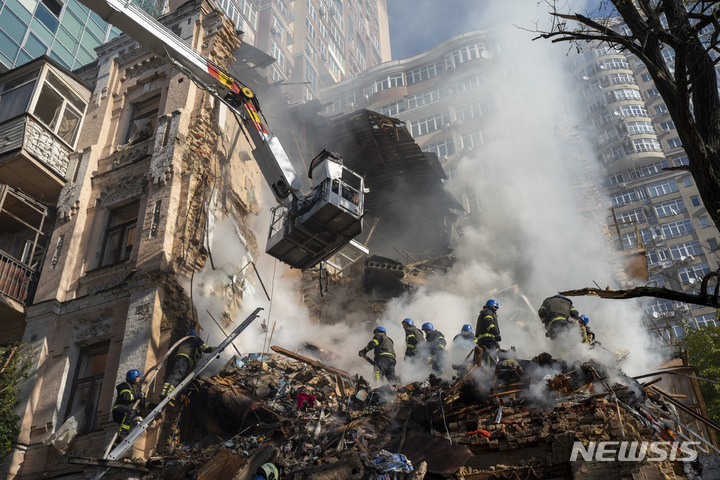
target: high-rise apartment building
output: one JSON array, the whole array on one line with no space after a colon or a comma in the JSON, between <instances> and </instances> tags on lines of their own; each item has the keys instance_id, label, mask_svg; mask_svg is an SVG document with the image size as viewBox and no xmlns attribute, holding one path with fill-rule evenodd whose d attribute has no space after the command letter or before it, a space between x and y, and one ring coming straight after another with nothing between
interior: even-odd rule
<instances>
[{"instance_id":1,"label":"high-rise apartment building","mask_svg":"<svg viewBox=\"0 0 720 480\"><path fill-rule=\"evenodd\" d=\"M391 58L387 6L386 0L221 0L215 2L243 33L243 40L274 57L276 61L267 70L268 81L284 83L283 91L289 94L291 101L302 101L316 99L318 90L355 75Z\"/></svg>"},{"instance_id":2,"label":"high-rise apartment building","mask_svg":"<svg viewBox=\"0 0 720 480\"><path fill-rule=\"evenodd\" d=\"M689 171L666 169L688 165L688 160L666 106L643 63L632 55L604 46L597 46L574 58L574 73L579 84L587 118L586 126L598 158L604 169L603 185L609 194L609 223L619 248L627 250L642 249L646 252L650 285L688 292L698 292L702 276L720 267L719 234L705 208ZM716 312L713 308L661 299L649 299L646 307L647 323L656 338L668 342L684 335L683 324L693 328L715 323ZM675 60L669 49L665 59L670 65Z\"/></svg>"},{"instance_id":3,"label":"high-rise apartment building","mask_svg":"<svg viewBox=\"0 0 720 480\"><path fill-rule=\"evenodd\" d=\"M103 21L96 15L74 0L0 0L0 69L7 70L26 63L43 55L47 55L64 67L73 70L91 62L96 59L95 48L117 36L119 31Z\"/></svg>"},{"instance_id":4,"label":"high-rise apartment building","mask_svg":"<svg viewBox=\"0 0 720 480\"><path fill-rule=\"evenodd\" d=\"M621 253L646 253L651 285L690 292L698 290L702 276L719 267L718 233L707 213L689 171L664 169L686 165L688 161L666 107L643 64L629 55L611 49L598 47L589 49L574 60L572 68L578 83L586 121L580 121L580 132L590 145L585 151L580 141L569 150L580 157L566 160L566 167L576 169L575 176L586 179L594 156L597 160L594 175L600 177L599 185L584 182L578 193L578 206L586 203L596 206L593 215ZM514 160L501 150L491 150L494 142L509 139L523 128L523 118L537 100L528 90L522 63L502 62L508 51L507 45L497 45L491 30L460 35L416 56L379 65L354 78L325 89L320 93L329 115L365 107L403 120L422 149L438 154L449 179L449 187L469 214L465 218L483 218L477 191L466 185L460 188L452 180L468 173L457 170L458 161L466 154L504 155L508 167ZM682 323L699 326L715 322L715 309L658 299L647 299L647 324L658 338L669 342L683 334ZM492 175L490 162L481 162L473 167ZM555 122L556 110L546 110L548 121ZM570 104L575 98L571 96L564 100ZM519 143L532 144L526 137Z\"/></svg>"}]
</instances>

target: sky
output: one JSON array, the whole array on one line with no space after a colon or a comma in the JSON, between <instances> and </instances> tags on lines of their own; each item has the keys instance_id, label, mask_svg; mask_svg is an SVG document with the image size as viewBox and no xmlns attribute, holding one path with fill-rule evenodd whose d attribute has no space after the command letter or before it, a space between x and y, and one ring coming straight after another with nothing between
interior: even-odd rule
<instances>
[{"instance_id":1,"label":"sky","mask_svg":"<svg viewBox=\"0 0 720 480\"><path fill-rule=\"evenodd\" d=\"M387 0L388 8L392 59L403 59L425 51L454 36L471 31L487 28L497 21L497 15L484 15L494 2L486 0ZM578 0L573 0L562 5L575 4L575 11L585 13L596 10L601 0L589 0L585 2ZM537 8L537 15L544 15L550 9L541 2L533 2ZM529 21L535 20L529 17Z\"/></svg>"}]
</instances>

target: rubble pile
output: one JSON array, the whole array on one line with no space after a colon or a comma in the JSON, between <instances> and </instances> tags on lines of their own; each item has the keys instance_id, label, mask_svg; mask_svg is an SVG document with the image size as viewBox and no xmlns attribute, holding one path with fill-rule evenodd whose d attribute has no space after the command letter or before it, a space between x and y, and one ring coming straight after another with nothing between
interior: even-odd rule
<instances>
[{"instance_id":1,"label":"rubble pile","mask_svg":"<svg viewBox=\"0 0 720 480\"><path fill-rule=\"evenodd\" d=\"M174 407L180 411L171 439L164 450L148 461L149 477L176 480L188 478L207 479L250 479L256 468L269 460L277 466L283 480L423 479L578 478L684 478L678 462L628 463L585 461L570 461L570 453L575 441L650 441L655 428L644 421L641 410L647 402L646 392L638 382L621 376L621 383L607 384L608 373L596 365L586 364L577 369L544 375L538 383L534 369L544 368L556 361L544 355L528 361L499 362L495 368L467 365L458 367L458 374L450 383L431 374L426 381L375 388L362 378L273 346L281 354L255 355L230 361L216 376L199 379L184 402Z\"/></svg>"}]
</instances>

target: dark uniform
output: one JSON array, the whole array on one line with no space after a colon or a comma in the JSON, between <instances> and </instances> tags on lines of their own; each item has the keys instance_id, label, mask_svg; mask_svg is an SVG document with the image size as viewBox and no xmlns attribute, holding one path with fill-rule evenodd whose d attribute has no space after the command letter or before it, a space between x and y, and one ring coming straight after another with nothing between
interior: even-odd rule
<instances>
[{"instance_id":1,"label":"dark uniform","mask_svg":"<svg viewBox=\"0 0 720 480\"><path fill-rule=\"evenodd\" d=\"M492 365L490 358L499 348L499 342L501 339L498 323L496 310L492 307L485 306L478 316L476 326L477 342L477 346L482 349L482 365Z\"/></svg>"},{"instance_id":2,"label":"dark uniform","mask_svg":"<svg viewBox=\"0 0 720 480\"><path fill-rule=\"evenodd\" d=\"M476 338L472 331L462 331L453 338L452 360L453 364L465 362L468 355L473 349L475 346Z\"/></svg>"},{"instance_id":3,"label":"dark uniform","mask_svg":"<svg viewBox=\"0 0 720 480\"><path fill-rule=\"evenodd\" d=\"M425 339L428 345L428 352L431 357L430 361L433 373L440 376L443 372L443 367L447 343L442 333L437 330L433 330L429 331L426 331Z\"/></svg>"},{"instance_id":4,"label":"dark uniform","mask_svg":"<svg viewBox=\"0 0 720 480\"><path fill-rule=\"evenodd\" d=\"M418 349L421 343L425 341L423 333L416 327L404 323L405 333L406 349L404 355L406 359L414 360L418 358Z\"/></svg>"},{"instance_id":5,"label":"dark uniform","mask_svg":"<svg viewBox=\"0 0 720 480\"><path fill-rule=\"evenodd\" d=\"M112 417L114 422L118 423L120 427L113 447L117 446L129 433L131 428L135 426L138 413L132 406L136 400L140 400L137 407L149 409L153 409L158 405L147 400L142 391L139 383L125 381L116 386L117 395L112 411Z\"/></svg>"},{"instance_id":6,"label":"dark uniform","mask_svg":"<svg viewBox=\"0 0 720 480\"><path fill-rule=\"evenodd\" d=\"M196 335L191 335L191 337L182 342L178 347L173 359L165 382L162 388L160 398L166 398L194 367L196 362L201 358L203 353L209 353L213 351L213 348L205 343Z\"/></svg>"},{"instance_id":7,"label":"dark uniform","mask_svg":"<svg viewBox=\"0 0 720 480\"><path fill-rule=\"evenodd\" d=\"M359 351L359 355L363 356L374 349L374 375L377 380L382 380L384 376L389 381L393 381L396 379L395 372L396 359L394 349L394 344L384 331L374 330L374 336L364 349Z\"/></svg>"},{"instance_id":8,"label":"dark uniform","mask_svg":"<svg viewBox=\"0 0 720 480\"><path fill-rule=\"evenodd\" d=\"M557 338L562 332L570 331L573 326L578 324L579 320L579 313L573 306L571 300L559 295L546 298L538 311L538 313L544 324L547 332L546 335L553 339Z\"/></svg>"}]
</instances>

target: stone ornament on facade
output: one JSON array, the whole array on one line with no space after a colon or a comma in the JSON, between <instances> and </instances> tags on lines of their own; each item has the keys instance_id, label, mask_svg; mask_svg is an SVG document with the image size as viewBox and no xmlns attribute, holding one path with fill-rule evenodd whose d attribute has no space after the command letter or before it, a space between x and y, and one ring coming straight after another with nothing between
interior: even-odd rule
<instances>
[{"instance_id":1,"label":"stone ornament on facade","mask_svg":"<svg viewBox=\"0 0 720 480\"><path fill-rule=\"evenodd\" d=\"M101 207L105 208L124 203L127 200L137 198L144 193L147 182L142 176L123 176L115 186L107 187L98 195L98 202Z\"/></svg>"}]
</instances>

